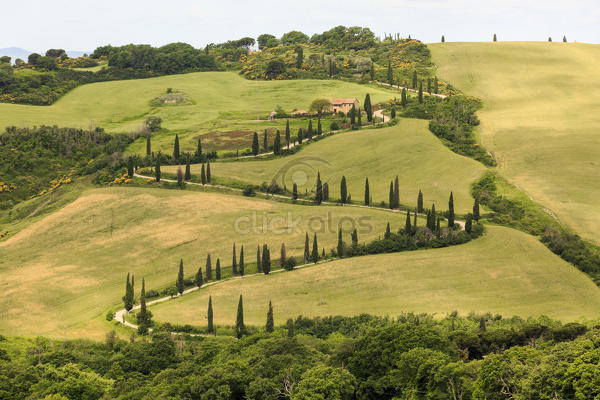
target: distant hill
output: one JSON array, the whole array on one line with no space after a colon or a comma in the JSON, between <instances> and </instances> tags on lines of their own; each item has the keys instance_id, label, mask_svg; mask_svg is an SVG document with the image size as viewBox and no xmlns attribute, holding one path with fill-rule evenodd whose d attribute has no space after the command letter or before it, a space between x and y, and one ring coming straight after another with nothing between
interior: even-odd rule
<instances>
[{"instance_id":1,"label":"distant hill","mask_svg":"<svg viewBox=\"0 0 600 400\"><path fill-rule=\"evenodd\" d=\"M10 56L12 59L13 64L14 60L18 58L25 60L27 60L27 57L34 51L32 51L17 47L10 47L6 48L0 48L0 56ZM83 56L85 54L91 54L91 51L80 51L66 50L69 57L75 58ZM45 50L44 52L39 52L39 54L45 54Z\"/></svg>"}]
</instances>

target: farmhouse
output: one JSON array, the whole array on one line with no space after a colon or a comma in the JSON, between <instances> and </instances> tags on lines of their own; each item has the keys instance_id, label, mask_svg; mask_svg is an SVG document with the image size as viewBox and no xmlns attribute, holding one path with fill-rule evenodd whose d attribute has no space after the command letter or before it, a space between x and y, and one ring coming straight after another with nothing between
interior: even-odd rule
<instances>
[{"instance_id":1,"label":"farmhouse","mask_svg":"<svg viewBox=\"0 0 600 400\"><path fill-rule=\"evenodd\" d=\"M333 98L329 100L332 105L330 110L335 113L338 112L342 112L346 114L351 110L353 105L358 109L359 104L358 100L354 98Z\"/></svg>"}]
</instances>

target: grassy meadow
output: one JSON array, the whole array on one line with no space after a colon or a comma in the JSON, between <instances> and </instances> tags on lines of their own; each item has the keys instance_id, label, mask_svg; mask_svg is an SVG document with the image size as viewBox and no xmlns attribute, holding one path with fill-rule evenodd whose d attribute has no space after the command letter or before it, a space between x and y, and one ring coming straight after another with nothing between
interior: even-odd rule
<instances>
[{"instance_id":1,"label":"grassy meadow","mask_svg":"<svg viewBox=\"0 0 600 400\"><path fill-rule=\"evenodd\" d=\"M470 211L474 201L470 194L470 184L481 176L487 168L473 160L453 153L440 142L428 129L427 121L412 119L402 119L397 126L385 128L353 131L336 135L308 145L293 156L263 161L220 162L211 164L212 176L218 179L232 179L253 184L270 183L273 177L278 177L278 184L282 186L281 178L290 191L294 181L298 184L299 192L303 194L307 188L309 192L315 183L316 171L320 172L323 181L329 181L331 200L339 199L340 181L345 176L352 199L361 203L364 199L365 176L369 178L371 195L374 203L388 202L390 181L399 176L401 204L416 206L418 190L423 190L425 207L435 203L438 210L447 210L450 191L454 191L455 209L460 213ZM164 166L162 171L175 172L178 166ZM192 165L192 174L200 174L200 165Z\"/></svg>"},{"instance_id":2,"label":"grassy meadow","mask_svg":"<svg viewBox=\"0 0 600 400\"><path fill-rule=\"evenodd\" d=\"M404 311L411 311L444 314L456 310L463 315L472 312L492 312L506 316L519 315L523 317L545 315L567 321L581 317L596 318L600 315L600 290L582 273L547 250L536 238L509 228L489 226L484 237L464 245L446 248L352 258L286 272L227 281L151 307L156 321L205 326L208 297L212 296L215 324L230 325L235 323L237 302L240 294L244 296L244 317L247 324L264 326L268 302L273 301L275 324L284 324L287 318L298 316L356 315L360 313L395 316Z\"/></svg>"},{"instance_id":3,"label":"grassy meadow","mask_svg":"<svg viewBox=\"0 0 600 400\"><path fill-rule=\"evenodd\" d=\"M600 103L600 46L580 43L544 42L498 42L494 43L445 43L429 45L435 62L438 66L438 76L448 81L466 93L484 99L484 108L478 113L482 122L479 131L483 145L497 157L499 171L535 200L557 215L560 220L588 239L600 244L600 239L597 233L600 228L600 160L600 144L598 107Z\"/></svg>"},{"instance_id":4,"label":"grassy meadow","mask_svg":"<svg viewBox=\"0 0 600 400\"><path fill-rule=\"evenodd\" d=\"M43 335L66 337L101 337L110 326L104 319L107 309L119 305L124 291L126 273L134 273L138 283L145 277L147 289L159 289L175 283L180 257L184 260L186 277L192 277L200 266L204 267L207 253L211 253L214 267L217 257L221 258L225 276L231 264L233 242L244 246L246 264L256 261L256 246L266 243L271 247L272 259L278 259L281 243L285 242L288 255L298 256L303 254L305 232L309 224L318 234L319 247L328 252L337 244L337 227L344 216L343 229L351 228L350 220L363 219L363 226L373 225L371 233L358 226L360 242L383 236L387 222L396 230L404 226L405 215L353 207L303 206L224 194L137 187L113 187L88 190L71 203L57 211L31 224L0 244L0 269L2 297L0 304L0 334ZM302 233L276 234L261 227L264 214L270 222L275 217L287 218L289 212L291 222L302 216L299 226ZM257 212L257 230L244 235L236 232L233 222L240 216L251 217L253 211ZM277 229L293 226L286 221L274 224ZM320 224L318 220L331 221L332 230ZM240 229L251 227L248 222L242 222ZM344 239L349 243L351 238L348 233Z\"/></svg>"}]
</instances>

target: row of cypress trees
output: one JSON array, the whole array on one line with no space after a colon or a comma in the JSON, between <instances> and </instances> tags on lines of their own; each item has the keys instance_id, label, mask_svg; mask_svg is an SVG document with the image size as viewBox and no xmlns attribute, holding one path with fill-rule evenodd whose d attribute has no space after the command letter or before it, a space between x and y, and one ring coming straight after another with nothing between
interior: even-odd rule
<instances>
[{"instance_id":1,"label":"row of cypress trees","mask_svg":"<svg viewBox=\"0 0 600 400\"><path fill-rule=\"evenodd\" d=\"M243 297L240 293L237 310L236 317L235 332L238 339L245 335L247 331L244 321ZM214 316L212 296L209 296L207 315L207 332L216 335L216 328L214 322ZM265 327L266 332L271 333L274 331L274 316L272 302L269 301ZM290 332L290 323L288 319L287 325L288 327L288 335L293 336L293 328ZM291 325L293 327L293 319Z\"/></svg>"}]
</instances>

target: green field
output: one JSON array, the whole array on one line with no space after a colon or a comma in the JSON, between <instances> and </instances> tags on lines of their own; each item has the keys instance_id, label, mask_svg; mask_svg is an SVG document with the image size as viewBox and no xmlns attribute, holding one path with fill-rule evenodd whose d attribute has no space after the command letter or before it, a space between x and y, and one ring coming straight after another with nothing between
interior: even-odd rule
<instances>
[{"instance_id":1,"label":"green field","mask_svg":"<svg viewBox=\"0 0 600 400\"><path fill-rule=\"evenodd\" d=\"M481 121L480 135L483 144L498 159L500 172L538 202L553 212L562 221L586 238L600 243L598 232L600 228L600 160L600 138L598 134L600 93L600 46L575 43L521 42L499 42L495 43L446 43L429 45L438 68L438 76L448 81L468 94L484 99L484 108L479 114Z\"/></svg>"},{"instance_id":2,"label":"green field","mask_svg":"<svg viewBox=\"0 0 600 400\"><path fill-rule=\"evenodd\" d=\"M377 129L368 129L343 133L309 145L293 156L265 161L251 161L216 163L211 164L212 175L218 178L229 178L252 184L269 183L283 165L294 165L285 176L285 184L288 189L292 189L292 179L295 179L301 193L311 189L314 184L316 171L320 171L323 181L330 180L330 199L338 199L341 177L345 176L352 199L360 202L364 200L365 177L369 177L371 195L374 203L388 202L390 181L399 175L401 203L414 207L419 189L423 191L426 208L435 202L437 210L447 210L450 191L455 194L455 207L458 212L468 212L474 203L470 195L470 184L481 176L486 169L483 165L471 159L457 155L444 146L428 129L426 120L402 119L397 126ZM177 166L163 167L163 171L176 172ZM191 173L199 173L199 166L194 165Z\"/></svg>"},{"instance_id":3,"label":"green field","mask_svg":"<svg viewBox=\"0 0 600 400\"><path fill-rule=\"evenodd\" d=\"M157 321L205 326L208 297L212 295L215 323L225 325L235 324L237 302L240 294L244 296L244 315L246 324L264 325L268 302L273 301L275 324L284 324L287 318L299 316L355 315L365 313L394 317L403 312L449 313L455 310L464 315L472 311L498 313L504 316L519 315L523 317L545 315L567 321L581 317L596 318L600 315L600 290L583 274L550 252L533 237L512 229L500 227L488 227L485 236L465 245L447 248L353 258L319 265L294 271L227 281L170 301L150 307Z\"/></svg>"},{"instance_id":4,"label":"green field","mask_svg":"<svg viewBox=\"0 0 600 400\"><path fill-rule=\"evenodd\" d=\"M149 114L160 116L163 120L163 127L174 132L160 134L153 139L153 150L171 152L175 131L180 134L182 151L192 151L195 147L198 134L203 133L227 131L242 129L262 129L276 125L257 121L259 117L264 118L280 104L288 113L295 109L307 110L314 98L355 97L362 103L368 91L371 95L373 104L397 96L397 92L347 82L324 80L254 81L244 79L235 72L202 72L145 79L95 83L78 87L50 106L35 106L0 103L0 129L10 125L25 126L46 124L73 127L101 126L111 132L128 132L138 130ZM193 103L186 105L152 107L149 102L165 93L168 87L185 93Z\"/></svg>"},{"instance_id":5,"label":"green field","mask_svg":"<svg viewBox=\"0 0 600 400\"><path fill-rule=\"evenodd\" d=\"M200 265L204 266L207 253L212 253L213 265L220 256L224 270L231 265L233 241L246 249L246 264L256 259L256 246L266 243L271 247L272 259L278 259L281 242L286 243L287 255L303 255L304 233L309 223L318 233L319 246L328 252L337 244L337 226L342 216L356 220L365 216L373 219L363 221L363 225L371 224L374 228L370 234L359 227L359 241L368 241L382 235L388 220L395 230L404 226L405 215L381 211L336 206L326 207L302 206L231 195L151 188L115 187L88 190L73 202L56 212L30 225L0 244L0 269L2 297L0 304L0 334L46 335L68 337L102 337L104 331L110 327L103 318L109 308L120 304L127 272L134 273L139 283L144 276L148 288L160 289L175 282L180 258L184 259L186 276L192 277ZM262 229L263 211L271 221L276 215L286 218L289 211L293 219L304 217L298 225L303 233L279 234ZM238 216L251 216L253 211L258 212L258 233L240 234L235 231L234 222ZM321 234L318 220L309 221L312 216L331 221L332 231L325 229ZM343 222L343 229L351 228L350 221ZM286 226L287 222L278 222L275 226L279 228ZM249 223L242 223L241 228L249 228ZM349 233L345 240L350 243Z\"/></svg>"}]
</instances>

